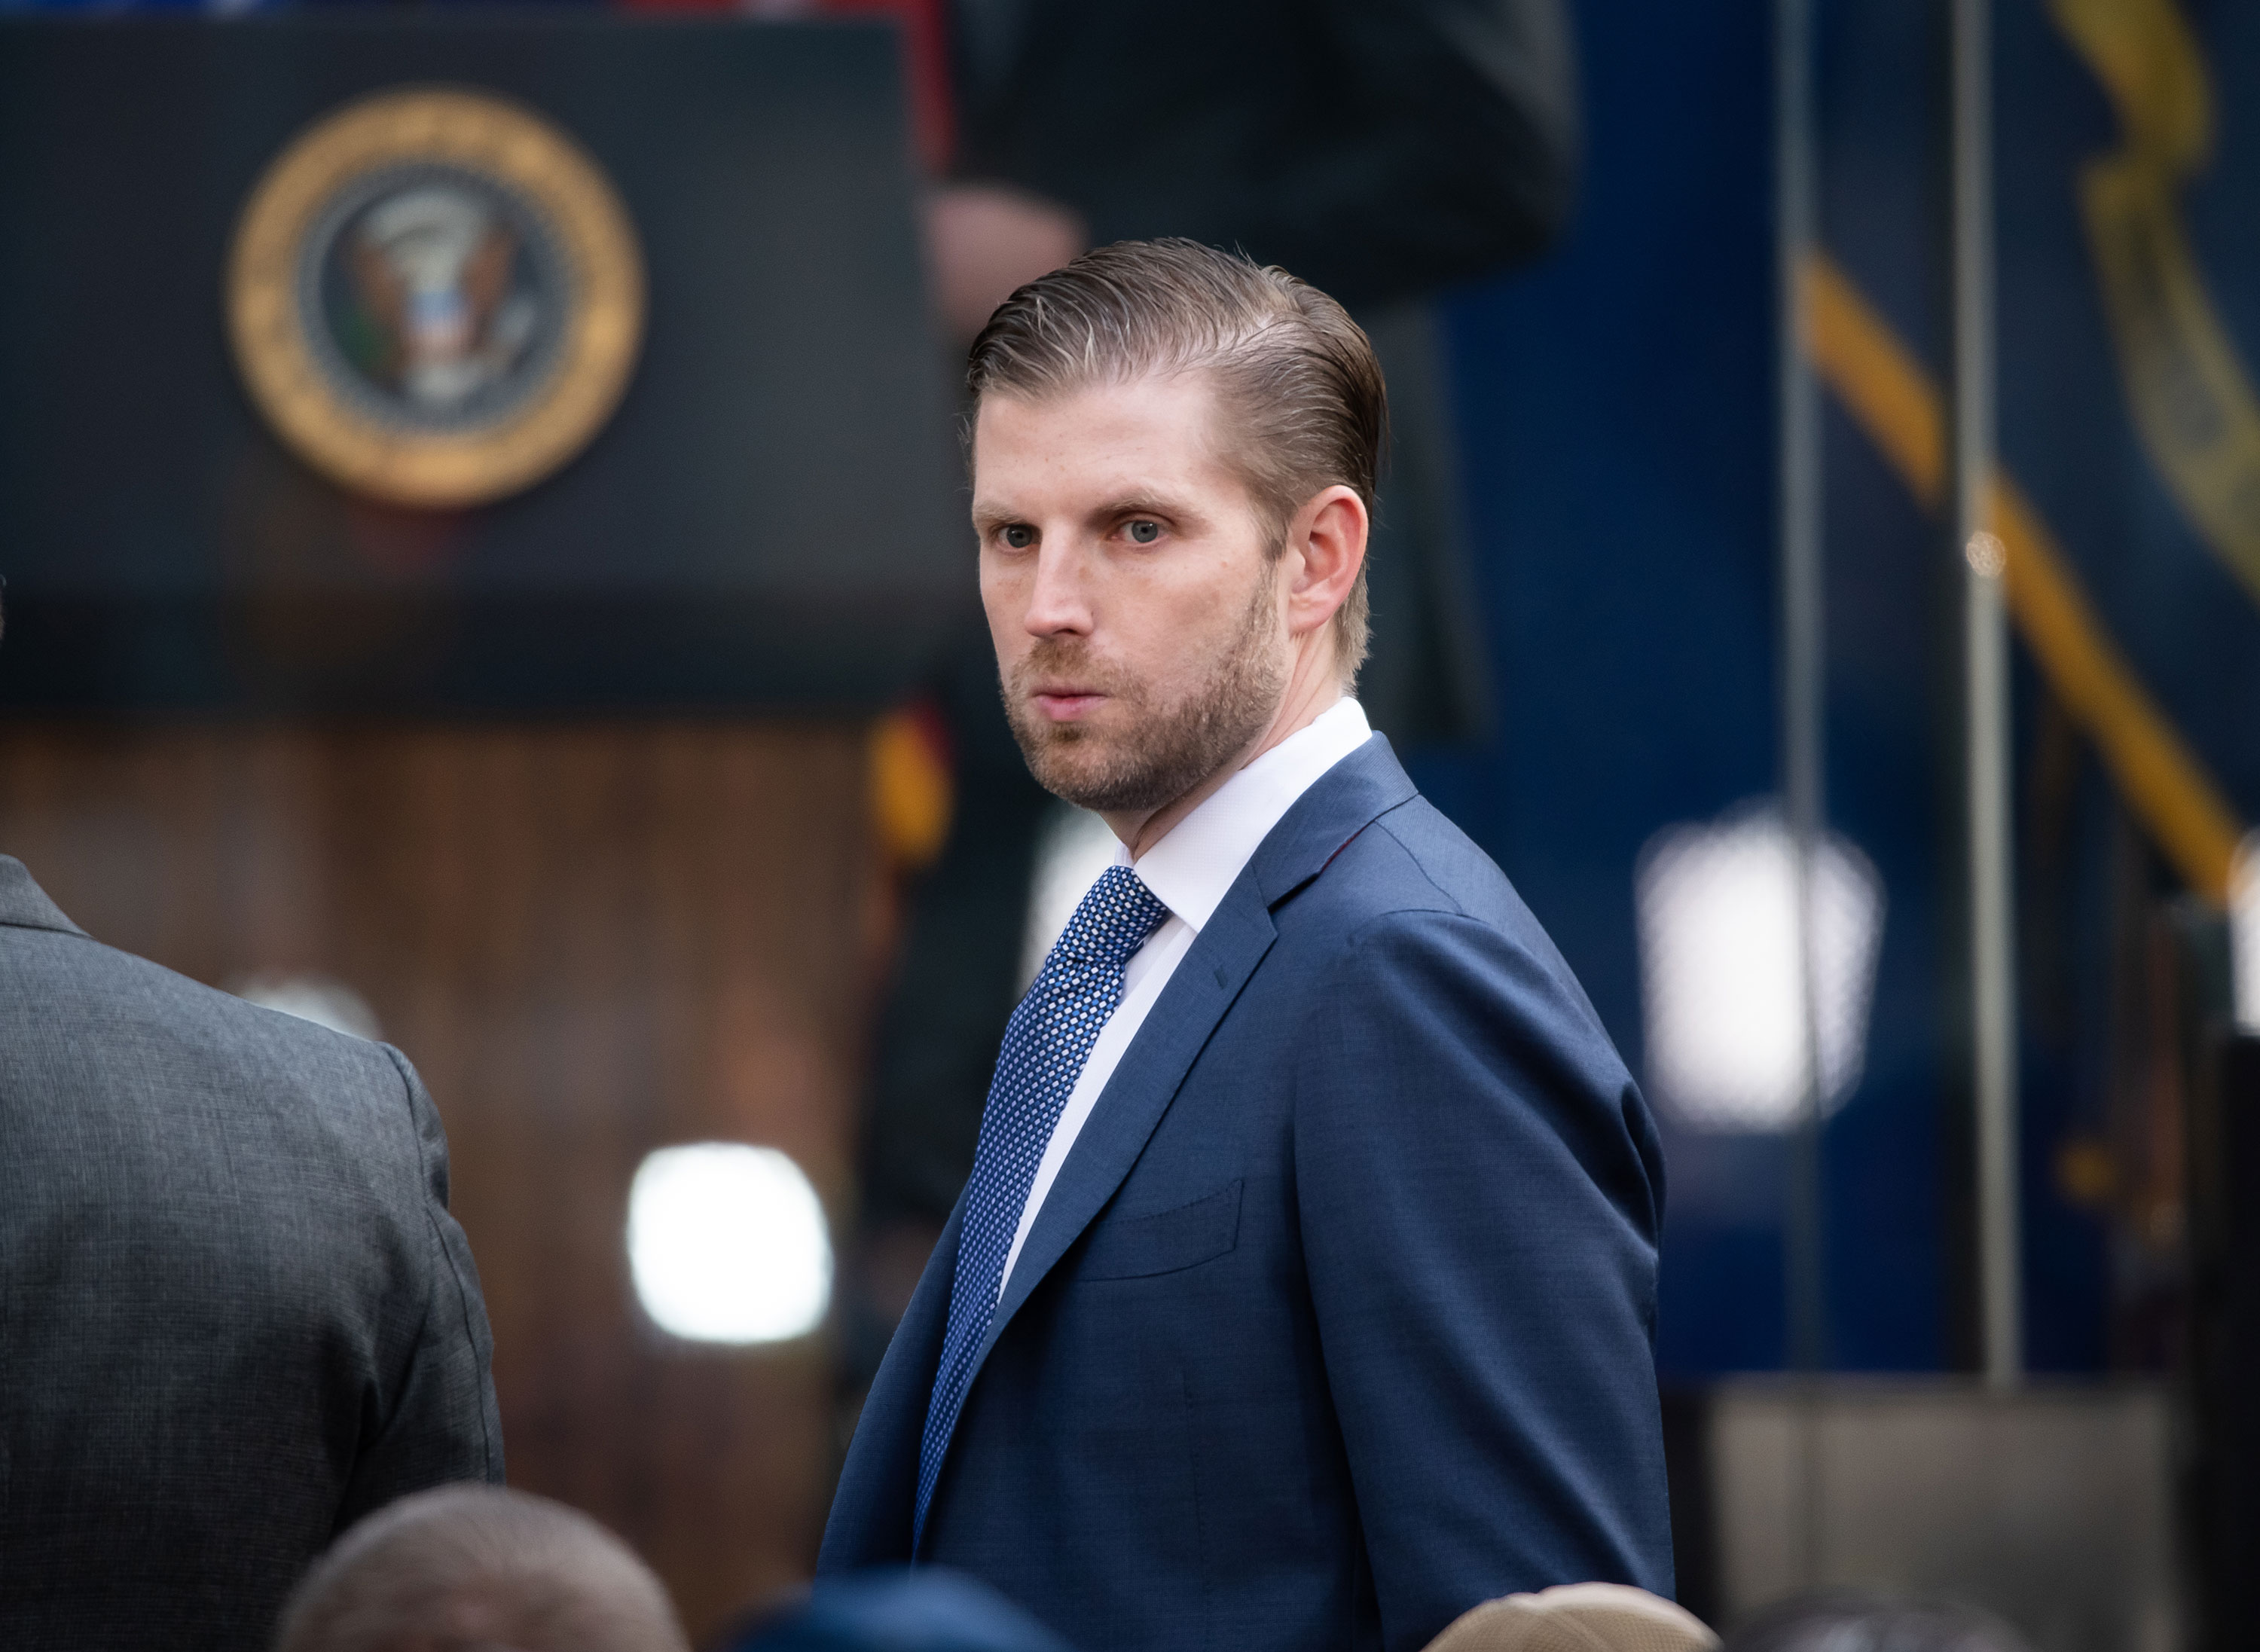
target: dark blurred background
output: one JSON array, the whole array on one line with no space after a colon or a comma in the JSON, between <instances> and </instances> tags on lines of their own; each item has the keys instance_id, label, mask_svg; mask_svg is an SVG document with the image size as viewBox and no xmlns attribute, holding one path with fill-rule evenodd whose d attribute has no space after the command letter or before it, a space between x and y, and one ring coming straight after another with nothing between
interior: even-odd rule
<instances>
[{"instance_id":1,"label":"dark blurred background","mask_svg":"<svg viewBox=\"0 0 2260 1652\"><path fill-rule=\"evenodd\" d=\"M1952 473L1956 349L1955 7L1892 1L1466 7L1399 5L1158 9L866 2L662 15L589 7L0 8L0 841L97 938L400 1043L438 1098L492 1313L512 1481L597 1513L654 1561L701 1634L805 1577L860 1389L970 1160L971 1123L1025 956L1073 903L1089 832L1027 785L994 719L949 430L962 305L1049 246L1168 232L1238 242L1341 291L1381 342L1405 417L1376 556L1379 645L1365 698L1429 796L1498 861L1564 951L1663 1119L1671 1173L1658 1358L1671 1435L1683 1599L1722 1624L1794 1590L1841 1583L1963 1594L2052 1648L2252 1645L2260 1229L2260 887L2240 846L2260 806L2260 14L2215 0L1998 0L1987 11L1997 538L1966 556ZM514 497L443 511L361 497L303 462L244 395L223 321L226 252L248 190L295 132L361 92L431 81L502 92L569 132L621 193L649 275L643 352L619 411L561 470ZM2006 597L2014 1247L1987 1226L1972 954L1970 604L1989 578ZM1800 1021L1784 705L1809 690L1820 710L1812 1016ZM1814 418L1819 632L1796 640L1783 503L1801 405ZM1218 69L1239 53L1275 75L1364 75L1361 123L1299 125L1276 85ZM1783 18L1806 25L1807 97L1784 104ZM1785 152L1811 159L1808 233L1781 170ZM2013 1257L2013 1299L1980 1289L1988 1254ZM647 1161L698 1142L776 1154ZM1151 114L1169 140L1098 142ZM631 1267L630 1189L654 1200Z\"/></svg>"}]
</instances>

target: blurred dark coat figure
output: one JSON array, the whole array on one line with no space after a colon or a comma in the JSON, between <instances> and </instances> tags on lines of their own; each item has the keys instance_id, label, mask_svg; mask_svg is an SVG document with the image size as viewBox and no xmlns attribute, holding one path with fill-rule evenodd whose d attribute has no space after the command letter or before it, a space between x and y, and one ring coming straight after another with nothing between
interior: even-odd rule
<instances>
[{"instance_id":1,"label":"blurred dark coat figure","mask_svg":"<svg viewBox=\"0 0 2260 1652\"><path fill-rule=\"evenodd\" d=\"M976 1578L941 1567L883 1567L819 1582L805 1602L769 1619L727 1643L727 1652L1071 1652L1066 1642L1010 1600Z\"/></svg>"},{"instance_id":2,"label":"blurred dark coat figure","mask_svg":"<svg viewBox=\"0 0 2260 1652\"><path fill-rule=\"evenodd\" d=\"M1726 1652L2030 1652L2026 1642L2009 1627L1983 1612L1954 1602L1901 1601L1863 1594L1834 1592L1793 1598L1769 1608L1741 1626L1726 1640Z\"/></svg>"},{"instance_id":3,"label":"blurred dark coat figure","mask_svg":"<svg viewBox=\"0 0 2260 1652\"><path fill-rule=\"evenodd\" d=\"M1388 306L1494 270L1543 247L1565 219L1572 191L1575 118L1566 18L1553 0L955 0L956 177L1007 183L1077 211L1092 245L1174 234L1238 249L1317 285L1355 311Z\"/></svg>"},{"instance_id":4,"label":"blurred dark coat figure","mask_svg":"<svg viewBox=\"0 0 2260 1652\"><path fill-rule=\"evenodd\" d=\"M1565 224L1575 193L1577 124L1570 31L1560 0L953 0L957 182L1005 184L1079 214L1091 243L1182 234L1279 264L1348 304L1376 345L1389 381L1394 442L1369 558L1374 643L1357 691L1375 725L1402 748L1479 733L1487 724L1490 686L1460 518L1453 426L1430 293L1505 268L1544 249ZM935 692L954 746L957 803L948 843L917 893L895 988L882 1016L869 1105L864 1212L867 1229L899 1222L930 1242L964 1185L996 1052L1014 1001L1038 829L1052 801L1030 778L999 710L994 656L983 633L958 651ZM867 1376L889 1327L863 1327Z\"/></svg>"},{"instance_id":5,"label":"blurred dark coat figure","mask_svg":"<svg viewBox=\"0 0 2260 1652\"><path fill-rule=\"evenodd\" d=\"M357 1524L316 1563L290 1600L275 1644L276 1652L688 1652L688 1644L664 1586L624 1542L588 1515L548 1499L498 1487L459 1484L405 1498Z\"/></svg>"},{"instance_id":6,"label":"blurred dark coat figure","mask_svg":"<svg viewBox=\"0 0 2260 1652\"><path fill-rule=\"evenodd\" d=\"M47 1648L244 1648L263 1644L291 1584L340 1529L402 1493L450 1480L502 1478L503 1458L484 1307L464 1235L447 1212L446 1144L433 1102L398 1052L231 998L91 940L50 902L18 861L0 855L0 1645Z\"/></svg>"}]
</instances>

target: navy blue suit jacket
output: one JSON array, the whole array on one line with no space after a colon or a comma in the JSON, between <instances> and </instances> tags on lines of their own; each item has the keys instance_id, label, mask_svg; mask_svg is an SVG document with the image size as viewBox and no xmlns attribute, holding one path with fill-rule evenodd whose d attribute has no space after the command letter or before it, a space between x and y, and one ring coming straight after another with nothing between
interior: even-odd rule
<instances>
[{"instance_id":1,"label":"navy blue suit jacket","mask_svg":"<svg viewBox=\"0 0 2260 1652\"><path fill-rule=\"evenodd\" d=\"M823 1542L821 1572L915 1559L959 1567L992 1583L1084 1648L1416 1648L1481 1599L1570 1581L1612 1580L1671 1591L1669 1520L1652 1347L1663 1167L1648 1109L1565 964L1494 863L1421 797L1378 736L1323 776L1268 836L1184 957L1108 1083L1038 1213L985 1341L915 1555L912 1524L919 1441L942 1339L962 1205L944 1233L867 1399Z\"/></svg>"}]
</instances>

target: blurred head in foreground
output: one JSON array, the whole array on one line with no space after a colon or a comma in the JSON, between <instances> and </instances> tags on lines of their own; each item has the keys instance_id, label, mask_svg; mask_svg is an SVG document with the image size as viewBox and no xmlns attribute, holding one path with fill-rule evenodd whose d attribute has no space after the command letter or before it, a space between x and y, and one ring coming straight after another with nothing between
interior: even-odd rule
<instances>
[{"instance_id":1,"label":"blurred head in foreground","mask_svg":"<svg viewBox=\"0 0 2260 1652\"><path fill-rule=\"evenodd\" d=\"M1720 1639L1697 1618L1671 1601L1632 1586L1588 1582L1508 1596L1478 1605L1454 1621L1429 1646L1427 1652L1714 1652Z\"/></svg>"},{"instance_id":2,"label":"blurred head in foreground","mask_svg":"<svg viewBox=\"0 0 2260 1652\"><path fill-rule=\"evenodd\" d=\"M1956 1604L1932 1601L1895 1601L1856 1593L1804 1597L1778 1604L1741 1627L1727 1641L1727 1652L2028 1652L2025 1643L2011 1628L1988 1615Z\"/></svg>"},{"instance_id":3,"label":"blurred head in foreground","mask_svg":"<svg viewBox=\"0 0 2260 1652\"><path fill-rule=\"evenodd\" d=\"M1382 371L1367 337L1331 297L1283 271L1184 240L1104 247L1020 289L999 308L971 350L973 515L980 546L980 581L1012 726L1038 781L1068 800L1134 824L1258 749L1267 729L1330 702L1353 682L1366 647L1365 547L1388 418Z\"/></svg>"},{"instance_id":4,"label":"blurred head in foreground","mask_svg":"<svg viewBox=\"0 0 2260 1652\"><path fill-rule=\"evenodd\" d=\"M889 1567L819 1581L805 1603L772 1617L732 1643L731 1652L1070 1652L1066 1644L1014 1603L973 1577L940 1567Z\"/></svg>"},{"instance_id":5,"label":"blurred head in foreground","mask_svg":"<svg viewBox=\"0 0 2260 1652\"><path fill-rule=\"evenodd\" d=\"M665 1591L653 1574L619 1540L586 1515L547 1499L497 1487L464 1484L403 1498L354 1526L311 1568L283 1612L276 1652L687 1652L687 1642Z\"/></svg>"}]
</instances>

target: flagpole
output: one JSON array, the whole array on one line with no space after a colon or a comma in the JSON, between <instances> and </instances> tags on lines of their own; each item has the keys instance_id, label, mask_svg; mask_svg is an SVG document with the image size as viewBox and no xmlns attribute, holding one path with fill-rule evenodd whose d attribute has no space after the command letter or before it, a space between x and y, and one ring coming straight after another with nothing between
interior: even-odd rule
<instances>
[{"instance_id":1,"label":"flagpole","mask_svg":"<svg viewBox=\"0 0 2260 1652\"><path fill-rule=\"evenodd\" d=\"M2006 559L1992 529L1988 497L1994 459L1995 407L1992 170L1992 52L1989 0L1952 0L1952 280L1954 328L1955 541L1963 552L1967 868L1978 1300L1984 1375L1992 1388L2013 1387L2022 1377L2017 1050L2010 790L2011 754L2008 643L2002 587Z\"/></svg>"},{"instance_id":2,"label":"flagpole","mask_svg":"<svg viewBox=\"0 0 2260 1652\"><path fill-rule=\"evenodd\" d=\"M1776 208L1781 769L1784 815L1792 847L1798 1000L1801 1048L1799 1105L1792 1135L1784 1232L1788 1362L1799 1372L1818 1372L1826 1363L1827 1335L1820 1145L1823 1098L1812 921L1813 869L1823 823L1825 654L1820 416L1817 384L1805 354L1805 268L1817 243L1817 182L1813 95L1813 0L1776 0Z\"/></svg>"}]
</instances>

